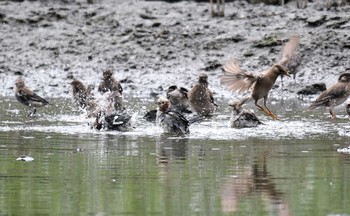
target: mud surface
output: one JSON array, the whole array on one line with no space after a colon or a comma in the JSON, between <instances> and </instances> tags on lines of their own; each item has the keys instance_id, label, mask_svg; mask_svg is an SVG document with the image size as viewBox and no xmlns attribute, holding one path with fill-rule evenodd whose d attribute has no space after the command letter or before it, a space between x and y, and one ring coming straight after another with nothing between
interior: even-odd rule
<instances>
[{"instance_id":1,"label":"mud surface","mask_svg":"<svg viewBox=\"0 0 350 216\"><path fill-rule=\"evenodd\" d=\"M126 94L132 94L136 96L148 96L153 93L162 94L167 87L175 84L189 88L197 79L199 72L205 70L209 75L210 87L218 97L235 97L219 83L222 65L231 58L239 59L244 69L257 72L264 70L278 60L283 43L292 35L301 34L300 50L302 57L302 64L295 80L284 78L285 96L297 97L296 92L307 85L323 82L328 86L335 82L339 75L350 68L350 17L350 7L333 8L329 10L321 10L311 3L304 9L297 9L292 3L284 6L269 6L261 4L252 5L240 0L226 4L226 17L211 19L208 3L181 2L173 4L162 2L102 0L98 3L88 5L85 1L72 3L52 2L14 2L0 1L0 79L3 84L0 88L2 96L13 96L14 81L18 75L24 75L28 85L45 97L71 97L71 89L69 84L74 77L82 80L87 84L98 85L103 70L108 67L113 69L117 77L122 80ZM282 91L275 90L270 97L277 97ZM279 79L277 85L281 84Z\"/></svg>"}]
</instances>

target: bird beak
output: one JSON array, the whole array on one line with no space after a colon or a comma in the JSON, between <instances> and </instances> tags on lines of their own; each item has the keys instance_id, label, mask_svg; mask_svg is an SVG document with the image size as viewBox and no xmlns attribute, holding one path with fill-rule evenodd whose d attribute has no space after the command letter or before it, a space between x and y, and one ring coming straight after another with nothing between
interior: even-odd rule
<instances>
[{"instance_id":1,"label":"bird beak","mask_svg":"<svg viewBox=\"0 0 350 216\"><path fill-rule=\"evenodd\" d=\"M291 75L287 72L285 75L289 77L291 77Z\"/></svg>"}]
</instances>

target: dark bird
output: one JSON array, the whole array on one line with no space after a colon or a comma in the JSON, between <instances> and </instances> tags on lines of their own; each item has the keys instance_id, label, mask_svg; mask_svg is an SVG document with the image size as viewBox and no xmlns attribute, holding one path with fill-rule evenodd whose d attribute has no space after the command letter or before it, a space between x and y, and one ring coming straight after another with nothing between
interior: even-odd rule
<instances>
[{"instance_id":1,"label":"dark bird","mask_svg":"<svg viewBox=\"0 0 350 216\"><path fill-rule=\"evenodd\" d=\"M102 80L98 88L98 91L104 93L108 91L119 91L120 95L121 93L122 95L123 89L119 81L113 77L113 72L110 70L108 69L104 71L103 74Z\"/></svg>"},{"instance_id":2,"label":"dark bird","mask_svg":"<svg viewBox=\"0 0 350 216\"><path fill-rule=\"evenodd\" d=\"M205 116L209 116L213 114L216 109L217 105L215 104L212 91L208 88L208 77L205 73L201 73L199 76L199 80L198 81L192 88L189 92L188 95L190 105L192 110L196 112L198 115Z\"/></svg>"},{"instance_id":3,"label":"dark bird","mask_svg":"<svg viewBox=\"0 0 350 216\"><path fill-rule=\"evenodd\" d=\"M346 111L350 118L350 104L349 102L346 106Z\"/></svg>"},{"instance_id":4,"label":"dark bird","mask_svg":"<svg viewBox=\"0 0 350 216\"><path fill-rule=\"evenodd\" d=\"M280 62L277 63L284 66L285 66L289 74L292 74L295 80L296 74L298 72L298 68L301 63L301 57L299 52L298 51L299 44L300 40L300 37L297 35L293 36L289 39L289 40L284 46L282 50L282 56Z\"/></svg>"},{"instance_id":5,"label":"dark bird","mask_svg":"<svg viewBox=\"0 0 350 216\"><path fill-rule=\"evenodd\" d=\"M50 103L35 93L27 87L25 85L24 79L20 77L16 79L15 83L16 87L15 94L16 99L21 103L29 107L33 110L27 115L30 116L31 116L35 114L36 112L36 108L38 107L42 107L48 104L51 105Z\"/></svg>"},{"instance_id":6,"label":"dark bird","mask_svg":"<svg viewBox=\"0 0 350 216\"><path fill-rule=\"evenodd\" d=\"M107 111L102 111L98 112L98 113L93 124L93 128L100 130L102 129L107 130L113 130L125 132L133 129L136 122L136 119L137 113L133 114L135 115L131 115L125 110L105 110Z\"/></svg>"},{"instance_id":7,"label":"dark bird","mask_svg":"<svg viewBox=\"0 0 350 216\"><path fill-rule=\"evenodd\" d=\"M87 88L81 81L77 80L73 80L71 83L73 95L73 99L74 101L80 109L85 110L87 111L88 117L92 116L97 107L97 104L94 98L91 88Z\"/></svg>"},{"instance_id":8,"label":"dark bird","mask_svg":"<svg viewBox=\"0 0 350 216\"><path fill-rule=\"evenodd\" d=\"M350 95L350 73L344 73L339 76L337 83L336 83L332 86L321 93L319 97L313 102L311 104L307 109L307 110L311 110L322 106L329 107L329 111L331 115L332 118L336 118L336 116L333 110L334 107L341 104L347 100Z\"/></svg>"},{"instance_id":9,"label":"dark bird","mask_svg":"<svg viewBox=\"0 0 350 216\"><path fill-rule=\"evenodd\" d=\"M172 85L174 86L171 86L167 89L166 94L167 99L170 101L171 105L171 109L178 112L183 113L191 113L191 111L189 108L188 94L188 90L186 88L175 86L177 85Z\"/></svg>"},{"instance_id":10,"label":"dark bird","mask_svg":"<svg viewBox=\"0 0 350 216\"><path fill-rule=\"evenodd\" d=\"M164 133L181 136L184 135L189 134L189 130L190 122L181 114L177 112L170 109L171 105L170 101L164 97L161 96L157 101L158 109L156 117L156 125L160 127L164 130Z\"/></svg>"},{"instance_id":11,"label":"dark bird","mask_svg":"<svg viewBox=\"0 0 350 216\"><path fill-rule=\"evenodd\" d=\"M243 105L242 102L244 103L244 101L234 101L229 104L232 108L231 116L230 121L230 126L233 128L240 128L251 127L255 127L261 124L263 123L257 118L257 117L254 112L251 111L243 108L242 105Z\"/></svg>"},{"instance_id":12,"label":"dark bird","mask_svg":"<svg viewBox=\"0 0 350 216\"><path fill-rule=\"evenodd\" d=\"M228 87L229 90L236 92L244 92L250 89L252 90L251 96L243 101L248 101L248 99L253 99L257 107L267 115L272 117L274 120L279 118L269 110L266 105L267 100L269 92L273 86L278 76L283 75L290 76L285 67L279 64L275 64L270 68L262 72L258 75L256 75L242 71L238 64L236 60L232 60L224 65L224 73L221 78L221 83ZM257 101L263 98L264 100L263 106L260 106Z\"/></svg>"}]
</instances>

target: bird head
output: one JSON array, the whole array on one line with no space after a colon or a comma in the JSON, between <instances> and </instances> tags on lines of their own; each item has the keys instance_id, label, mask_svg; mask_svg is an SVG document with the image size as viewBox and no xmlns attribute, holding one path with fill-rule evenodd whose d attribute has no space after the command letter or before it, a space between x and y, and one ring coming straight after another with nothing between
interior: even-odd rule
<instances>
[{"instance_id":1,"label":"bird head","mask_svg":"<svg viewBox=\"0 0 350 216\"><path fill-rule=\"evenodd\" d=\"M208 78L207 74L203 73L202 72L199 76L199 83L201 83L208 84Z\"/></svg>"},{"instance_id":2,"label":"bird head","mask_svg":"<svg viewBox=\"0 0 350 216\"><path fill-rule=\"evenodd\" d=\"M21 88L25 86L25 83L23 78L21 77L20 77L16 79L15 84L17 88Z\"/></svg>"},{"instance_id":3,"label":"bird head","mask_svg":"<svg viewBox=\"0 0 350 216\"><path fill-rule=\"evenodd\" d=\"M157 102L157 103L159 110L163 112L169 109L171 104L170 105L170 101L166 98L162 96L160 96Z\"/></svg>"},{"instance_id":4,"label":"bird head","mask_svg":"<svg viewBox=\"0 0 350 216\"><path fill-rule=\"evenodd\" d=\"M284 77L284 75L290 77L290 75L287 70L286 67L285 67L280 64L274 64L272 67L272 71L277 74L279 75L283 75Z\"/></svg>"},{"instance_id":5,"label":"bird head","mask_svg":"<svg viewBox=\"0 0 350 216\"><path fill-rule=\"evenodd\" d=\"M71 85L73 89L73 93L76 92L80 91L81 92L86 92L86 88L82 82L78 80L73 80L71 83Z\"/></svg>"},{"instance_id":6,"label":"bird head","mask_svg":"<svg viewBox=\"0 0 350 216\"><path fill-rule=\"evenodd\" d=\"M345 83L350 82L350 73L344 73L340 75L338 79L339 82L341 82Z\"/></svg>"},{"instance_id":7,"label":"bird head","mask_svg":"<svg viewBox=\"0 0 350 216\"><path fill-rule=\"evenodd\" d=\"M103 78L106 79L110 79L112 77L113 73L110 69L106 69L103 73Z\"/></svg>"}]
</instances>

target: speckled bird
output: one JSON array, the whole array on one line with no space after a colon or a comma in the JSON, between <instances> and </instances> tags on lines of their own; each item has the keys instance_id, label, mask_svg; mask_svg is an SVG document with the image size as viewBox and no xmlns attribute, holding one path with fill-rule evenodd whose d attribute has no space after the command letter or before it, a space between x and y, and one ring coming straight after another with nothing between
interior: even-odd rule
<instances>
[{"instance_id":1,"label":"speckled bird","mask_svg":"<svg viewBox=\"0 0 350 216\"><path fill-rule=\"evenodd\" d=\"M167 89L166 94L167 99L170 101L171 105L171 109L178 112L183 113L191 113L190 108L189 110L188 91L187 89L183 87L179 87L175 85L174 85L172 86L171 86Z\"/></svg>"},{"instance_id":2,"label":"speckled bird","mask_svg":"<svg viewBox=\"0 0 350 216\"><path fill-rule=\"evenodd\" d=\"M45 106L46 105L51 105L48 101L38 95L32 91L32 90L25 86L25 82L23 78L21 77L20 77L16 79L15 84L16 87L15 94L16 99L21 103L29 107L30 107L31 110L28 116L31 116L35 114L36 112L36 108Z\"/></svg>"},{"instance_id":3,"label":"speckled bird","mask_svg":"<svg viewBox=\"0 0 350 216\"><path fill-rule=\"evenodd\" d=\"M91 88L88 88L79 80L74 79L71 83L73 95L73 99L74 101L80 109L88 111L87 112L88 117L95 115L94 112L95 112L97 108L97 104L94 98Z\"/></svg>"},{"instance_id":4,"label":"speckled bird","mask_svg":"<svg viewBox=\"0 0 350 216\"><path fill-rule=\"evenodd\" d=\"M330 112L332 118L336 118L335 112L333 111L334 107L341 104L347 100L350 95L350 73L344 73L339 76L338 80L334 85L322 92L318 98L313 102L311 104L307 109L307 110L311 110L321 106L329 107L329 114Z\"/></svg>"},{"instance_id":5,"label":"speckled bird","mask_svg":"<svg viewBox=\"0 0 350 216\"><path fill-rule=\"evenodd\" d=\"M122 96L123 89L119 81L113 77L113 72L109 69L108 69L104 71L103 74L102 80L98 88L98 91L104 93L108 91L119 91L119 92Z\"/></svg>"},{"instance_id":6,"label":"speckled bird","mask_svg":"<svg viewBox=\"0 0 350 216\"><path fill-rule=\"evenodd\" d=\"M189 92L188 95L190 105L192 110L201 116L208 116L212 115L215 111L217 106L215 102L214 101L213 93L212 92L208 87L208 78L207 74L203 73L202 72L199 76L199 80L198 81L192 88Z\"/></svg>"}]
</instances>

